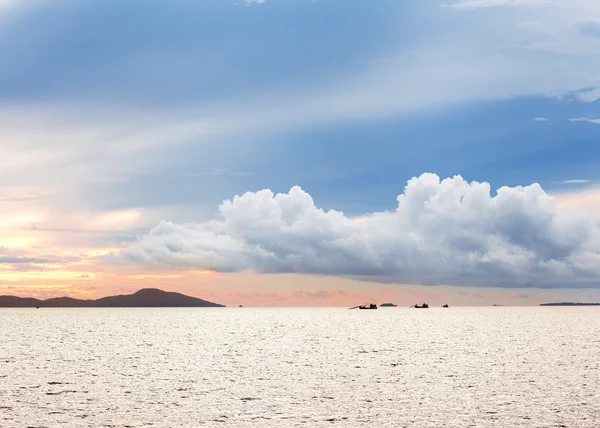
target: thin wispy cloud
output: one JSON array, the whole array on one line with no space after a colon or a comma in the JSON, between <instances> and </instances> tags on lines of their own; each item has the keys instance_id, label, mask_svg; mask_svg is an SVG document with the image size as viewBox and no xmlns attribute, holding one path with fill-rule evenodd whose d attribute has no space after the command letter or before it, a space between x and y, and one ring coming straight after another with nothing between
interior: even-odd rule
<instances>
[{"instance_id":1,"label":"thin wispy cloud","mask_svg":"<svg viewBox=\"0 0 600 428\"><path fill-rule=\"evenodd\" d=\"M533 119L535 123L536 122L549 122L549 119L544 117L537 117Z\"/></svg>"},{"instance_id":2,"label":"thin wispy cloud","mask_svg":"<svg viewBox=\"0 0 600 428\"><path fill-rule=\"evenodd\" d=\"M20 257L4 256L0 256L0 264L37 264L52 263L53 261L48 259L31 257Z\"/></svg>"},{"instance_id":3,"label":"thin wispy cloud","mask_svg":"<svg viewBox=\"0 0 600 428\"><path fill-rule=\"evenodd\" d=\"M540 6L546 4L552 3L552 0L460 0L453 3L446 3L441 6L459 9L472 9L487 8L502 7L509 6L507 7L530 6Z\"/></svg>"},{"instance_id":4,"label":"thin wispy cloud","mask_svg":"<svg viewBox=\"0 0 600 428\"><path fill-rule=\"evenodd\" d=\"M587 123L596 124L600 125L600 118L588 117L580 117L576 118L569 118L568 120L571 122L582 122Z\"/></svg>"},{"instance_id":5,"label":"thin wispy cloud","mask_svg":"<svg viewBox=\"0 0 600 428\"><path fill-rule=\"evenodd\" d=\"M583 184L590 183L594 180L586 179L573 179L569 180L565 180L561 182L564 184Z\"/></svg>"}]
</instances>

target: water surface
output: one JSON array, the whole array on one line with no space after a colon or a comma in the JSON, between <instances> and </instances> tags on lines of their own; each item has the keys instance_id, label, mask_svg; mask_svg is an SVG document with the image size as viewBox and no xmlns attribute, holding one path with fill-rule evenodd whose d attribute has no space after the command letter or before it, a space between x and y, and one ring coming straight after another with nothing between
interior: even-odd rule
<instances>
[{"instance_id":1,"label":"water surface","mask_svg":"<svg viewBox=\"0 0 600 428\"><path fill-rule=\"evenodd\" d=\"M336 309L171 308L163 309L0 309L0 427L186 427L209 426L238 427L309 427L332 426L422 427L467 426L600 427L600 307L541 307L523 308L493 307L432 309L381 308L375 311Z\"/></svg>"}]
</instances>

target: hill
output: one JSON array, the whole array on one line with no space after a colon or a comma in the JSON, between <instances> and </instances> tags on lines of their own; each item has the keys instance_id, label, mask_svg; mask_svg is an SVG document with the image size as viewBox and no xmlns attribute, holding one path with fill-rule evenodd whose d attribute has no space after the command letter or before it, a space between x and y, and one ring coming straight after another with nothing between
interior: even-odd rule
<instances>
[{"instance_id":1,"label":"hill","mask_svg":"<svg viewBox=\"0 0 600 428\"><path fill-rule=\"evenodd\" d=\"M67 307L75 308L76 307L132 307L225 307L216 303L174 292L167 292L157 289L146 288L148 289L142 289L133 294L110 296L94 300L85 300L66 297L54 298L43 300L32 298L24 298L13 296L0 296L0 306L5 308L10 307L14 308L21 307L50 307L54 308Z\"/></svg>"}]
</instances>

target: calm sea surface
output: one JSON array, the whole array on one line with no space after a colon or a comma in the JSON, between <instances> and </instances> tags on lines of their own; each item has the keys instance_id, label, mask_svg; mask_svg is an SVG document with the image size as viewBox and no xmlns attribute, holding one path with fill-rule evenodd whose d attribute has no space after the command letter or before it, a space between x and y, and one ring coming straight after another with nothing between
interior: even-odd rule
<instances>
[{"instance_id":1,"label":"calm sea surface","mask_svg":"<svg viewBox=\"0 0 600 428\"><path fill-rule=\"evenodd\" d=\"M248 308L200 309L0 309L0 427L186 427L209 426L234 427L307 427L334 426L417 427L520 426L543 427L600 427L600 308L524 308L494 307L486 308L432 308L428 310L388 308L371 311L339 309L252 309Z\"/></svg>"}]
</instances>

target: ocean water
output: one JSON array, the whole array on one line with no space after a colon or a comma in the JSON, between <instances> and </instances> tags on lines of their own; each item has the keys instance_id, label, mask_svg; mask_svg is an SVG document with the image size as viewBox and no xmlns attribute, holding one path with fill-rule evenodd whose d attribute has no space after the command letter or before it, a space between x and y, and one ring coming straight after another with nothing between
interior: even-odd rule
<instances>
[{"instance_id":1,"label":"ocean water","mask_svg":"<svg viewBox=\"0 0 600 428\"><path fill-rule=\"evenodd\" d=\"M490 307L431 309L384 308L374 311L338 309L267 309L237 308L211 309L0 309L0 427L328 427L332 426L419 427L600 427L600 308L586 307Z\"/></svg>"}]
</instances>

